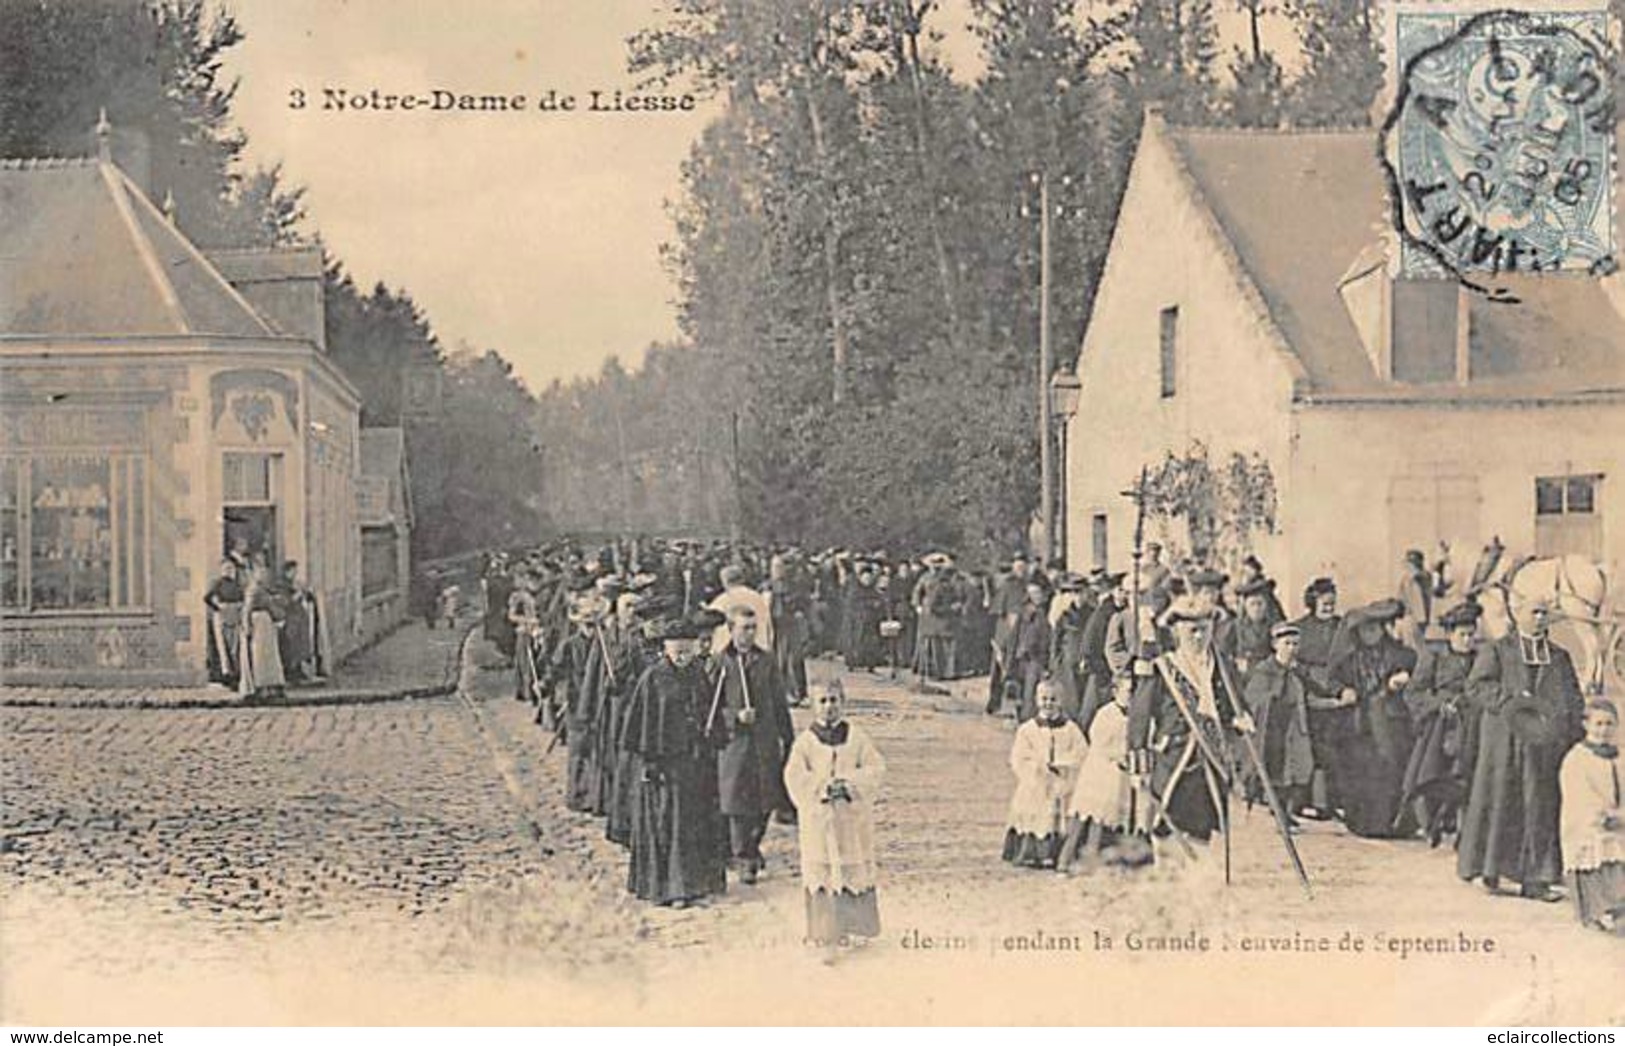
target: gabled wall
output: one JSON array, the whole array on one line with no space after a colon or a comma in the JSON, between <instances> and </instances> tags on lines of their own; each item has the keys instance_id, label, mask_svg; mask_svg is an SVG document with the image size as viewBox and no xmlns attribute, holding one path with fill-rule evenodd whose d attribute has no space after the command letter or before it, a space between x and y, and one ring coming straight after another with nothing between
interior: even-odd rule
<instances>
[{"instance_id":1,"label":"gabled wall","mask_svg":"<svg viewBox=\"0 0 1625 1046\"><path fill-rule=\"evenodd\" d=\"M1287 501L1293 363L1283 356L1275 333L1206 208L1199 203L1168 134L1156 118L1148 116L1078 365L1082 391L1079 412L1070 424L1065 459L1067 556L1074 570L1092 567L1092 515L1104 511L1109 517L1109 565L1116 570L1129 568L1135 508L1121 493L1131 486L1142 465L1155 466L1169 450L1180 455L1194 438L1206 443L1216 466L1233 451L1262 453L1272 464L1282 502ZM1177 391L1171 399L1160 397L1160 313L1171 305L1179 308ZM1266 538L1256 549L1271 569L1286 567L1283 542Z\"/></svg>"}]
</instances>

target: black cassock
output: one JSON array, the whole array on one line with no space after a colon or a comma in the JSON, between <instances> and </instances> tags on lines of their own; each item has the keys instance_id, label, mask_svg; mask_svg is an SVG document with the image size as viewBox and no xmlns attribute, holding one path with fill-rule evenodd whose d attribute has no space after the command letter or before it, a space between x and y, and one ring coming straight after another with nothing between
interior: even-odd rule
<instances>
[{"instance_id":1,"label":"black cassock","mask_svg":"<svg viewBox=\"0 0 1625 1046\"><path fill-rule=\"evenodd\" d=\"M726 883L726 849L722 842L723 823L719 807L715 748L703 737L702 729L710 698L704 669L696 663L680 669L664 656L644 672L631 696L622 746L632 756L627 767L633 777L631 850L628 889L639 898L662 904L724 892Z\"/></svg>"},{"instance_id":2,"label":"black cassock","mask_svg":"<svg viewBox=\"0 0 1625 1046\"><path fill-rule=\"evenodd\" d=\"M1560 797L1557 778L1563 754L1582 736L1583 699L1572 660L1565 650L1544 640L1534 643L1514 633L1479 649L1466 686L1482 710L1473 779L1458 838L1457 868L1460 878L1508 878L1527 888L1557 882L1562 872L1559 833Z\"/></svg>"},{"instance_id":3,"label":"black cassock","mask_svg":"<svg viewBox=\"0 0 1625 1046\"><path fill-rule=\"evenodd\" d=\"M1366 837L1404 837L1414 834L1416 823L1402 803L1404 779L1415 736L1402 692L1391 689L1388 682L1397 672L1410 672L1416 665L1416 653L1386 635L1376 645L1360 645L1332 667L1331 678L1336 686L1352 688L1358 696L1350 728L1332 754L1335 780L1345 809L1345 824L1354 834Z\"/></svg>"},{"instance_id":4,"label":"black cassock","mask_svg":"<svg viewBox=\"0 0 1625 1046\"><path fill-rule=\"evenodd\" d=\"M590 809L597 786L597 743L593 728L593 711L583 698L588 655L596 641L592 634L577 630L558 646L553 661L553 675L562 691L559 701L563 709L569 757L566 790L566 804L571 810L584 811Z\"/></svg>"}]
</instances>

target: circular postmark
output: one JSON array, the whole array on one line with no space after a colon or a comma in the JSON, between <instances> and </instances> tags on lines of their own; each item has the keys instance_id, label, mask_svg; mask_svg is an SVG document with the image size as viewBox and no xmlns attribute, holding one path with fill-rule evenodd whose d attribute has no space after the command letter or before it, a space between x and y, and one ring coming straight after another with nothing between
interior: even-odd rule
<instances>
[{"instance_id":1,"label":"circular postmark","mask_svg":"<svg viewBox=\"0 0 1625 1046\"><path fill-rule=\"evenodd\" d=\"M1400 237L1401 275L1453 277L1474 286L1481 276L1563 270L1607 274L1616 268L1614 196L1614 66L1609 53L1607 10L1561 12L1494 10L1469 15L1438 8L1405 8L1396 12L1394 65L1399 76L1394 106L1383 123L1381 144L1395 228Z\"/></svg>"}]
</instances>

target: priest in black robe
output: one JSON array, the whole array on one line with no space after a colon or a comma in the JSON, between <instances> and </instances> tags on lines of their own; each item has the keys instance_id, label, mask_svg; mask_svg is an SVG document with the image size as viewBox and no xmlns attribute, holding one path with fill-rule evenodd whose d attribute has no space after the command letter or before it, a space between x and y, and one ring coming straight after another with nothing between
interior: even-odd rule
<instances>
[{"instance_id":1,"label":"priest in black robe","mask_svg":"<svg viewBox=\"0 0 1625 1046\"><path fill-rule=\"evenodd\" d=\"M1515 608L1517 629L1478 651L1467 685L1483 708L1471 791L1458 840L1457 873L1465 881L1480 877L1486 890L1499 893L1502 880L1518 881L1521 896L1546 902L1560 899L1552 886L1561 876L1558 775L1563 755L1582 735L1583 697L1569 652L1552 642L1547 633L1550 608L1541 601Z\"/></svg>"},{"instance_id":2,"label":"priest in black robe","mask_svg":"<svg viewBox=\"0 0 1625 1046\"><path fill-rule=\"evenodd\" d=\"M772 812L792 809L783 784L784 767L794 736L784 681L773 656L756 647L756 613L750 606L740 605L729 611L731 643L714 658L710 671L711 702L702 729L709 743L718 746L717 761L721 813L727 819L730 853L742 883L754 884L763 867L761 844Z\"/></svg>"},{"instance_id":3,"label":"priest in black robe","mask_svg":"<svg viewBox=\"0 0 1625 1046\"><path fill-rule=\"evenodd\" d=\"M720 613L701 611L666 623L652 632L663 644L663 655L644 672L632 694L622 746L632 757L629 763L634 779L629 891L641 899L680 908L726 889L726 851L720 840L724 830L718 803L716 749L702 732L710 696L704 667L697 661L705 640L722 620Z\"/></svg>"}]
</instances>

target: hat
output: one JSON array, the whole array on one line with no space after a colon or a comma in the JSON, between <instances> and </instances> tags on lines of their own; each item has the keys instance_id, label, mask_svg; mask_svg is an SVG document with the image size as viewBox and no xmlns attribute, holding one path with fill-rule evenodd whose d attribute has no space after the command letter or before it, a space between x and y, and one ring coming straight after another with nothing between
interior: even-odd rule
<instances>
[{"instance_id":1,"label":"hat","mask_svg":"<svg viewBox=\"0 0 1625 1046\"><path fill-rule=\"evenodd\" d=\"M702 608L687 615L662 619L649 624L645 632L653 639L664 641L698 639L709 635L726 620L720 612Z\"/></svg>"},{"instance_id":2,"label":"hat","mask_svg":"<svg viewBox=\"0 0 1625 1046\"><path fill-rule=\"evenodd\" d=\"M925 567L936 568L946 567L952 565L952 559L948 554L939 551L928 554L920 560Z\"/></svg>"},{"instance_id":3,"label":"hat","mask_svg":"<svg viewBox=\"0 0 1625 1046\"><path fill-rule=\"evenodd\" d=\"M1409 549L1404 554L1404 558L1406 562L1418 565L1422 565L1425 561L1423 552L1417 549Z\"/></svg>"},{"instance_id":4,"label":"hat","mask_svg":"<svg viewBox=\"0 0 1625 1046\"><path fill-rule=\"evenodd\" d=\"M1242 559L1242 565L1263 573L1263 565L1256 555L1250 553Z\"/></svg>"},{"instance_id":5,"label":"hat","mask_svg":"<svg viewBox=\"0 0 1625 1046\"><path fill-rule=\"evenodd\" d=\"M1301 637L1301 628L1295 623L1288 621L1281 621L1272 626L1270 630L1270 637L1272 641L1287 637Z\"/></svg>"},{"instance_id":6,"label":"hat","mask_svg":"<svg viewBox=\"0 0 1625 1046\"><path fill-rule=\"evenodd\" d=\"M1127 576L1127 572L1119 571L1103 574L1102 583L1109 588L1115 588L1121 585Z\"/></svg>"},{"instance_id":7,"label":"hat","mask_svg":"<svg viewBox=\"0 0 1625 1046\"><path fill-rule=\"evenodd\" d=\"M1158 623L1166 627L1182 621L1193 621L1202 622L1211 621L1215 615L1215 609L1202 604L1187 596L1172 600L1166 610L1161 613Z\"/></svg>"},{"instance_id":8,"label":"hat","mask_svg":"<svg viewBox=\"0 0 1625 1046\"><path fill-rule=\"evenodd\" d=\"M1146 542L1145 550L1159 552L1163 551L1163 546L1160 542L1154 541Z\"/></svg>"},{"instance_id":9,"label":"hat","mask_svg":"<svg viewBox=\"0 0 1625 1046\"><path fill-rule=\"evenodd\" d=\"M1237 587L1236 592L1237 597L1242 598L1253 595L1267 595L1275 590L1276 584L1274 580L1260 577Z\"/></svg>"},{"instance_id":10,"label":"hat","mask_svg":"<svg viewBox=\"0 0 1625 1046\"><path fill-rule=\"evenodd\" d=\"M1187 578L1188 585L1193 588L1199 587L1222 588L1228 581L1227 575L1211 568L1201 568L1191 573Z\"/></svg>"},{"instance_id":11,"label":"hat","mask_svg":"<svg viewBox=\"0 0 1625 1046\"><path fill-rule=\"evenodd\" d=\"M1335 595L1338 590L1335 582L1331 577L1321 576L1312 580L1304 591L1304 601L1307 607L1311 609L1322 595Z\"/></svg>"},{"instance_id":12,"label":"hat","mask_svg":"<svg viewBox=\"0 0 1625 1046\"><path fill-rule=\"evenodd\" d=\"M632 577L628 583L629 590L633 592L642 592L654 586L658 580L657 575L650 573L640 573Z\"/></svg>"},{"instance_id":13,"label":"hat","mask_svg":"<svg viewBox=\"0 0 1625 1046\"><path fill-rule=\"evenodd\" d=\"M1463 602L1447 610L1439 619L1439 626L1449 632L1459 627L1475 627L1482 614L1482 607L1475 603L1469 602Z\"/></svg>"},{"instance_id":14,"label":"hat","mask_svg":"<svg viewBox=\"0 0 1625 1046\"><path fill-rule=\"evenodd\" d=\"M1389 597L1372 602L1348 614L1348 622L1351 627L1367 623L1385 623L1395 620L1405 615L1405 604L1397 598Z\"/></svg>"},{"instance_id":15,"label":"hat","mask_svg":"<svg viewBox=\"0 0 1625 1046\"><path fill-rule=\"evenodd\" d=\"M1055 586L1058 591L1065 592L1074 592L1081 591L1085 586L1085 578L1081 575L1070 571L1062 574L1056 579Z\"/></svg>"}]
</instances>

